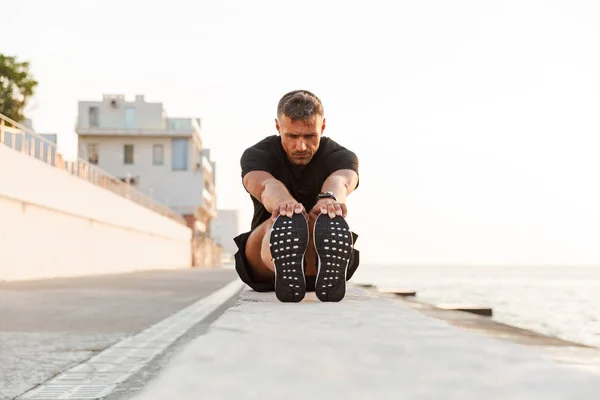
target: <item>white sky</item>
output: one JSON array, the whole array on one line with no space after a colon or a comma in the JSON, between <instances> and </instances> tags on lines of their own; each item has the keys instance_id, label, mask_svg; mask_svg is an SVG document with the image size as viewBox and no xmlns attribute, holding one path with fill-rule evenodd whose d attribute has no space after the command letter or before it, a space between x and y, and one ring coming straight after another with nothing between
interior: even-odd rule
<instances>
[{"instance_id":1,"label":"white sky","mask_svg":"<svg viewBox=\"0 0 600 400\"><path fill-rule=\"evenodd\" d=\"M144 94L147 100L162 102L169 115L201 117L205 142L217 163L218 207L241 209L242 229L249 229L252 203L240 184L239 160L242 150L275 131L273 121L277 102L283 93L301 87L315 92L324 102L328 124L326 134L359 154L361 185L348 201L350 225L360 236L357 244L363 264L600 264L600 159L598 155L600 144L600 4L596 1L353 1L193 1L173 0L152 6L149 1L123 0L83 1L1 0L0 52L30 61L40 85L29 110L38 132L58 132L61 150L67 155L74 154L76 142L74 131L77 101L100 99L103 93Z\"/></svg>"}]
</instances>

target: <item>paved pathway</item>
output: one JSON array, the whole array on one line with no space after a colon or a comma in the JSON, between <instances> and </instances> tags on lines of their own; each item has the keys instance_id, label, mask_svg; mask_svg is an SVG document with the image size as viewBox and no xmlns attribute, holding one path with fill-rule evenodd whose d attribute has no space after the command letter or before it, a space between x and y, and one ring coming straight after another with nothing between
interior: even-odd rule
<instances>
[{"instance_id":1,"label":"paved pathway","mask_svg":"<svg viewBox=\"0 0 600 400\"><path fill-rule=\"evenodd\" d=\"M189 270L162 271L63 279L53 279L23 282L0 283L0 400L12 399L61 372L86 360L117 342L143 330L217 290L236 278L235 271L220 269L187 269Z\"/></svg>"},{"instance_id":2,"label":"paved pathway","mask_svg":"<svg viewBox=\"0 0 600 400\"><path fill-rule=\"evenodd\" d=\"M192 341L168 363L164 371L134 398L138 400L189 399L338 399L477 400L549 400L596 399L600 390L600 375L553 362L541 347L519 344L483 335L474 331L450 325L447 321L429 317L403 303L359 289L351 289L342 303L321 303L311 294L300 304L281 304L272 295L245 291L237 305L223 314L205 334Z\"/></svg>"}]
</instances>

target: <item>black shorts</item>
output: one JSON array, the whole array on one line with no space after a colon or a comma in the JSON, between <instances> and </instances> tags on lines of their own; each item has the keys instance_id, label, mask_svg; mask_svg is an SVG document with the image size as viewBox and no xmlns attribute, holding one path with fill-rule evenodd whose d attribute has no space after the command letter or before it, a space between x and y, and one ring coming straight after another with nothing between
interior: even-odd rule
<instances>
[{"instance_id":1,"label":"black shorts","mask_svg":"<svg viewBox=\"0 0 600 400\"><path fill-rule=\"evenodd\" d=\"M233 239L239 250L234 254L235 262L235 268L241 280L257 292L269 292L274 291L274 280L271 282L258 281L254 278L248 261L245 255L245 247L251 232L246 232L237 236ZM359 265L360 257L359 250L353 249L346 276L346 280L349 281ZM306 276L306 290L309 292L315 289L315 276ZM356 243L358 235L352 231L353 243Z\"/></svg>"}]
</instances>

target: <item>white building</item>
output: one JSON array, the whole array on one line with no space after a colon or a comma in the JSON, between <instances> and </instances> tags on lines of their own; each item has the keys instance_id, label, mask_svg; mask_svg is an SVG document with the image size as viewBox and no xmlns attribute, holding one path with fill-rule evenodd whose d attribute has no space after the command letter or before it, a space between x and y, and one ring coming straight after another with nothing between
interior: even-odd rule
<instances>
[{"instance_id":1,"label":"white building","mask_svg":"<svg viewBox=\"0 0 600 400\"><path fill-rule=\"evenodd\" d=\"M127 101L123 95L112 95L106 94L101 101L79 101L78 106L77 128L79 156L115 176L131 184L154 199L181 213L194 229L197 236L201 238L210 238L210 221L216 216L215 165L210 159L210 152L203 147L200 132L200 118L170 118L160 102L146 102L143 95L137 95L134 101Z\"/></svg>"},{"instance_id":2,"label":"white building","mask_svg":"<svg viewBox=\"0 0 600 400\"><path fill-rule=\"evenodd\" d=\"M222 246L223 257L229 261L232 261L233 256L237 250L234 240L232 239L240 233L239 222L239 215L238 210L218 210L216 218L212 222L212 226L211 230L214 240Z\"/></svg>"}]
</instances>

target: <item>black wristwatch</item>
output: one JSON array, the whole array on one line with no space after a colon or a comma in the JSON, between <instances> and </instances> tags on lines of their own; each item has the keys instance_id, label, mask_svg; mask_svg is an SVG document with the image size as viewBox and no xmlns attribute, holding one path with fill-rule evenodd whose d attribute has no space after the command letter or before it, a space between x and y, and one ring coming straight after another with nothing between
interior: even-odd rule
<instances>
[{"instance_id":1,"label":"black wristwatch","mask_svg":"<svg viewBox=\"0 0 600 400\"><path fill-rule=\"evenodd\" d=\"M317 201L324 198L331 198L335 200L337 203L337 199L335 196L333 192L329 191L327 192L322 192L317 195Z\"/></svg>"}]
</instances>

